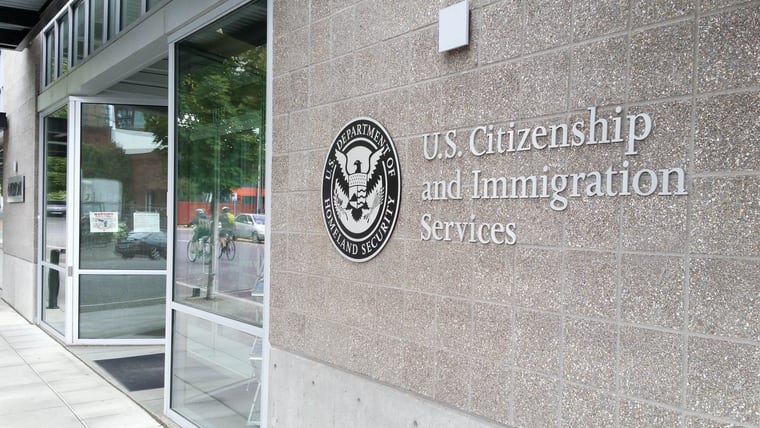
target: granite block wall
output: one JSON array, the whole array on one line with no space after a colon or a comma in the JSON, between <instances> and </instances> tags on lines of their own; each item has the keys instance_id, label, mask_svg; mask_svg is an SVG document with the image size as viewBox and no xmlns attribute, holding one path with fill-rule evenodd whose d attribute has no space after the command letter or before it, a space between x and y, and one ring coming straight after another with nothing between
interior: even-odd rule
<instances>
[{"instance_id":1,"label":"granite block wall","mask_svg":"<svg viewBox=\"0 0 760 428\"><path fill-rule=\"evenodd\" d=\"M438 11L456 1L294 0L274 3L274 92L272 192L271 341L274 347L496 423L514 426L760 426L760 140L760 1L549 0L545 1L470 0L470 45L450 52L438 53ZM398 222L390 242L376 258L366 263L351 263L334 250L322 221L319 180L331 141L346 122L365 115L380 121L395 140L402 168L403 194ZM476 156L468 143L474 128L536 129L583 121L588 126L591 108L609 123L608 138L615 138L614 118L640 117L620 132L646 135L643 114L651 118L650 133L631 149L625 144L590 144L541 150L551 137L534 133L531 150ZM547 198L477 198L473 170L485 177L548 176L598 172L603 176L608 168L631 172L599 197L585 192L568 199L565 210L552 209ZM515 223L516 245L425 239L424 216L444 222ZM424 136L456 130L461 158L425 160ZM648 194L654 174L636 172L676 167L684 172L684 195ZM424 200L425 187L434 181L453 180L460 171L462 199ZM638 194L612 196L637 181ZM476 149L486 146L481 132Z\"/></svg>"}]
</instances>

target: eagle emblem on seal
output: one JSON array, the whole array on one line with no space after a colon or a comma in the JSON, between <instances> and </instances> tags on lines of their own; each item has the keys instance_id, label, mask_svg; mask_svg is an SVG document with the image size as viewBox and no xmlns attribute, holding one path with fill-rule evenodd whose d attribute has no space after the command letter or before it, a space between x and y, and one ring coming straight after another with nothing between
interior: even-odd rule
<instances>
[{"instance_id":1,"label":"eagle emblem on seal","mask_svg":"<svg viewBox=\"0 0 760 428\"><path fill-rule=\"evenodd\" d=\"M356 149L352 150L358 153L352 157L352 162L349 166L349 155L336 149L335 157L338 164L334 196L335 210L341 214L344 221L348 221L348 217L357 222L361 220L368 221L371 216L381 204L384 197L384 185L382 175L382 168L377 168L383 156L390 149L386 146L373 151Z\"/></svg>"},{"instance_id":2,"label":"eagle emblem on seal","mask_svg":"<svg viewBox=\"0 0 760 428\"><path fill-rule=\"evenodd\" d=\"M339 133L330 148L325 164L322 187L322 206L325 224L334 246L346 257L354 261L368 261L380 251L388 240L395 225L401 189L400 173L396 148L388 133L380 124L369 118L360 118L348 123Z\"/></svg>"}]
</instances>

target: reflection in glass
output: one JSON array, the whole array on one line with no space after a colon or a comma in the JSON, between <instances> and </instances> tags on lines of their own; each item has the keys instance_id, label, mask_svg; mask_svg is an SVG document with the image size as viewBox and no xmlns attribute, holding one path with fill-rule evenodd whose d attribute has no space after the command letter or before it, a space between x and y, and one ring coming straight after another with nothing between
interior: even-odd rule
<instances>
[{"instance_id":1,"label":"reflection in glass","mask_svg":"<svg viewBox=\"0 0 760 428\"><path fill-rule=\"evenodd\" d=\"M65 270L48 267L43 267L42 301L43 309L42 316L43 320L61 334L65 333L66 307L67 298L65 284Z\"/></svg>"},{"instance_id":2,"label":"reflection in glass","mask_svg":"<svg viewBox=\"0 0 760 428\"><path fill-rule=\"evenodd\" d=\"M171 405L174 410L199 426L223 427L260 426L262 351L262 339L219 325L180 313L175 312L173 347Z\"/></svg>"},{"instance_id":3,"label":"reflection in glass","mask_svg":"<svg viewBox=\"0 0 760 428\"><path fill-rule=\"evenodd\" d=\"M67 210L67 164L68 108L64 107L44 118L44 159L45 159L43 184L45 197L42 202L45 215L42 220L43 240L43 251L42 260L43 280L42 319L62 334L64 333L66 303L65 288L65 269L67 265L66 246L67 226L66 222Z\"/></svg>"},{"instance_id":4,"label":"reflection in glass","mask_svg":"<svg viewBox=\"0 0 760 428\"><path fill-rule=\"evenodd\" d=\"M105 10L103 0L90 0L90 20L89 39L90 53L96 50L104 44L104 12Z\"/></svg>"},{"instance_id":5,"label":"reflection in glass","mask_svg":"<svg viewBox=\"0 0 760 428\"><path fill-rule=\"evenodd\" d=\"M105 338L146 339L164 337L165 315L165 275L81 275L79 279L79 337L85 339Z\"/></svg>"},{"instance_id":6,"label":"reflection in glass","mask_svg":"<svg viewBox=\"0 0 760 428\"><path fill-rule=\"evenodd\" d=\"M68 14L64 14L62 18L58 22L59 29L58 48L58 59L57 72L59 76L65 73L69 68L69 37Z\"/></svg>"},{"instance_id":7,"label":"reflection in glass","mask_svg":"<svg viewBox=\"0 0 760 428\"><path fill-rule=\"evenodd\" d=\"M72 65L76 65L84 58L85 52L85 2L81 0L74 8L73 39L73 48Z\"/></svg>"},{"instance_id":8,"label":"reflection in glass","mask_svg":"<svg viewBox=\"0 0 760 428\"><path fill-rule=\"evenodd\" d=\"M55 72L55 32L51 29L45 33L44 37L45 43L45 55L44 80L45 84L49 84L54 80Z\"/></svg>"},{"instance_id":9,"label":"reflection in glass","mask_svg":"<svg viewBox=\"0 0 760 428\"><path fill-rule=\"evenodd\" d=\"M136 21L141 14L142 0L121 0L121 24L120 28L123 29L130 25L132 22Z\"/></svg>"},{"instance_id":10,"label":"reflection in glass","mask_svg":"<svg viewBox=\"0 0 760 428\"><path fill-rule=\"evenodd\" d=\"M257 1L178 43L176 52L177 74L176 104L177 166L176 202L177 224L175 251L175 276L174 299L179 302L256 325L262 326L263 302L263 270L264 250L263 239L236 219L251 218L241 214L264 214L265 185L264 178L265 165L266 45L266 2ZM235 241L235 258L220 254L216 247L206 243L223 241L226 230ZM192 220L198 210L208 218L207 227L199 226ZM208 247L210 256L195 253Z\"/></svg>"},{"instance_id":11,"label":"reflection in glass","mask_svg":"<svg viewBox=\"0 0 760 428\"><path fill-rule=\"evenodd\" d=\"M166 223L167 153L161 146L158 135L166 133L166 108L102 104L82 104L80 206L80 267L84 269L153 269L164 270L166 266Z\"/></svg>"}]
</instances>

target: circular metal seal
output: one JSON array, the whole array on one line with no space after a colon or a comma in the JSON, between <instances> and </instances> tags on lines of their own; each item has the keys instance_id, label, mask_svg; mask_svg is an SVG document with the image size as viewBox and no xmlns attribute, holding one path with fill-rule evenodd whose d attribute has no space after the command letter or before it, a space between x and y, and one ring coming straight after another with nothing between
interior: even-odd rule
<instances>
[{"instance_id":1,"label":"circular metal seal","mask_svg":"<svg viewBox=\"0 0 760 428\"><path fill-rule=\"evenodd\" d=\"M365 262L376 256L384 247L392 234L397 218L401 193L401 175L396 147L387 131L375 120L368 118L357 118L345 125L332 142L325 163L322 179L322 211L328 234L335 248L347 259L357 262Z\"/></svg>"}]
</instances>

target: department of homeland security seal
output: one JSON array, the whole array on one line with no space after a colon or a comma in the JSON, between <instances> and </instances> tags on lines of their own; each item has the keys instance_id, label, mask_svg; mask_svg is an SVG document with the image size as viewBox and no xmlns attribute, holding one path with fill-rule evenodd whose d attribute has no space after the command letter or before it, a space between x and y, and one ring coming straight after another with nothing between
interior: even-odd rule
<instances>
[{"instance_id":1,"label":"department of homeland security seal","mask_svg":"<svg viewBox=\"0 0 760 428\"><path fill-rule=\"evenodd\" d=\"M354 262L365 262L376 256L388 242L396 223L401 193L401 180L398 158L395 146L388 132L375 120L368 118L357 118L345 125L337 135L329 149L322 178L322 207L325 224L333 245L345 257Z\"/></svg>"}]
</instances>

